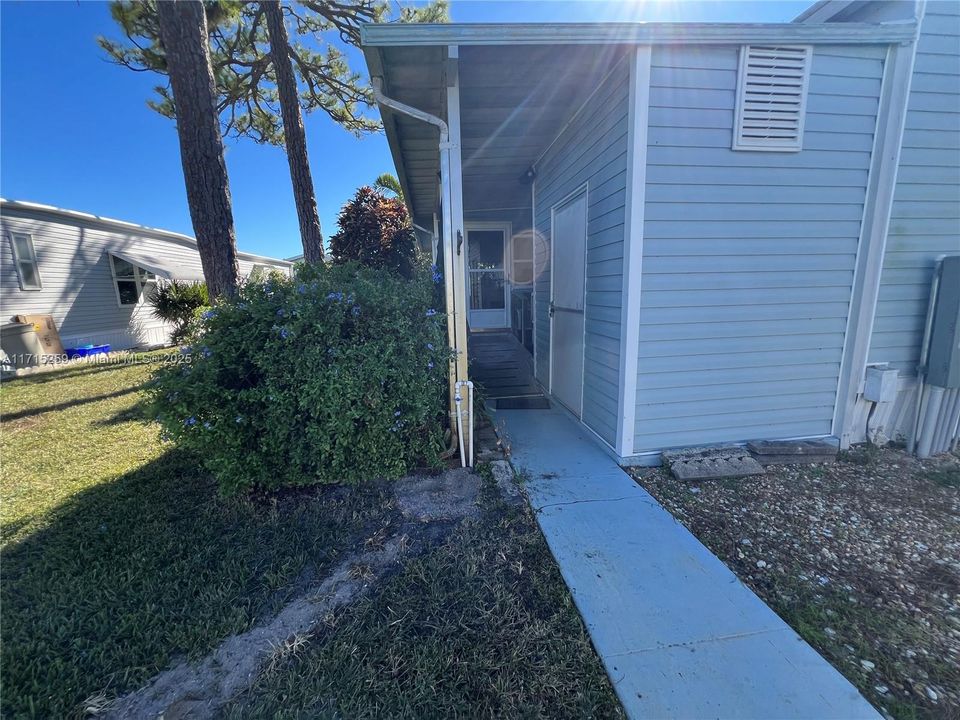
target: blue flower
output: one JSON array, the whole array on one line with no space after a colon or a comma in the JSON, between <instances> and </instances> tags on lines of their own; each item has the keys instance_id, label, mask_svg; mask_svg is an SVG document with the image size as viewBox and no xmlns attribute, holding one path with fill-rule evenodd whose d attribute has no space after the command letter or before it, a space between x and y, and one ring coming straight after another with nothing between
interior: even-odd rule
<instances>
[{"instance_id":1,"label":"blue flower","mask_svg":"<svg viewBox=\"0 0 960 720\"><path fill-rule=\"evenodd\" d=\"M434 365L434 364L431 360L429 363L428 361L427 368L429 369L433 369Z\"/></svg>"},{"instance_id":2,"label":"blue flower","mask_svg":"<svg viewBox=\"0 0 960 720\"><path fill-rule=\"evenodd\" d=\"M240 309L246 309L247 305L247 303L245 302L241 302L236 306Z\"/></svg>"},{"instance_id":3,"label":"blue flower","mask_svg":"<svg viewBox=\"0 0 960 720\"><path fill-rule=\"evenodd\" d=\"M201 351L202 354L204 358L209 358L213 353L208 347L204 346Z\"/></svg>"},{"instance_id":4,"label":"blue flower","mask_svg":"<svg viewBox=\"0 0 960 720\"><path fill-rule=\"evenodd\" d=\"M431 265L431 270L434 283L439 284L443 282L443 275L436 264Z\"/></svg>"},{"instance_id":5,"label":"blue flower","mask_svg":"<svg viewBox=\"0 0 960 720\"><path fill-rule=\"evenodd\" d=\"M394 414L395 417L399 417L401 415L401 411L400 410L396 410Z\"/></svg>"},{"instance_id":6,"label":"blue flower","mask_svg":"<svg viewBox=\"0 0 960 720\"><path fill-rule=\"evenodd\" d=\"M434 349L434 345L431 343L427 343L426 346L427 349L432 351Z\"/></svg>"},{"instance_id":7,"label":"blue flower","mask_svg":"<svg viewBox=\"0 0 960 720\"><path fill-rule=\"evenodd\" d=\"M211 429L212 427L211 423L209 421L205 421L202 426L206 429Z\"/></svg>"},{"instance_id":8,"label":"blue flower","mask_svg":"<svg viewBox=\"0 0 960 720\"><path fill-rule=\"evenodd\" d=\"M302 283L298 285L298 293L302 294L306 294L308 287L304 284Z\"/></svg>"},{"instance_id":9,"label":"blue flower","mask_svg":"<svg viewBox=\"0 0 960 720\"><path fill-rule=\"evenodd\" d=\"M436 315L437 311L431 308L426 311L426 317L431 317Z\"/></svg>"},{"instance_id":10,"label":"blue flower","mask_svg":"<svg viewBox=\"0 0 960 720\"><path fill-rule=\"evenodd\" d=\"M341 301L343 300L343 293L338 291L339 292L332 292L328 294L327 298L328 300Z\"/></svg>"},{"instance_id":11,"label":"blue flower","mask_svg":"<svg viewBox=\"0 0 960 720\"><path fill-rule=\"evenodd\" d=\"M184 420L184 425L188 427L192 426L196 424L196 419L194 416L190 416Z\"/></svg>"},{"instance_id":12,"label":"blue flower","mask_svg":"<svg viewBox=\"0 0 960 720\"><path fill-rule=\"evenodd\" d=\"M204 311L202 315L203 319L208 319L206 320L212 319L216 317L216 311L211 309L211 310Z\"/></svg>"},{"instance_id":13,"label":"blue flower","mask_svg":"<svg viewBox=\"0 0 960 720\"><path fill-rule=\"evenodd\" d=\"M240 415L236 416L235 421L238 424L243 422L243 420L242 416L238 416Z\"/></svg>"},{"instance_id":14,"label":"blue flower","mask_svg":"<svg viewBox=\"0 0 960 720\"><path fill-rule=\"evenodd\" d=\"M360 312L360 306L356 305L351 309L351 314L355 317L359 316Z\"/></svg>"},{"instance_id":15,"label":"blue flower","mask_svg":"<svg viewBox=\"0 0 960 720\"><path fill-rule=\"evenodd\" d=\"M281 317L285 317L286 315L286 311L282 308L281 308L277 310L277 316Z\"/></svg>"},{"instance_id":16,"label":"blue flower","mask_svg":"<svg viewBox=\"0 0 960 720\"><path fill-rule=\"evenodd\" d=\"M280 336L282 339L286 339L289 337L290 333L288 329L286 328L281 328L280 332Z\"/></svg>"}]
</instances>

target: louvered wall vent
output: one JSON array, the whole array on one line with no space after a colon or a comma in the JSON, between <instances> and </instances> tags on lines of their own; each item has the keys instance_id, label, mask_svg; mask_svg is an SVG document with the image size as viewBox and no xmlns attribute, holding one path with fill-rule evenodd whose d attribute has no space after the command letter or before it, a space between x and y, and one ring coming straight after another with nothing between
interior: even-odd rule
<instances>
[{"instance_id":1,"label":"louvered wall vent","mask_svg":"<svg viewBox=\"0 0 960 720\"><path fill-rule=\"evenodd\" d=\"M737 94L736 117L733 145L733 150L781 151L799 151L802 146L803 127L812 48L808 46L766 46L753 45L741 47Z\"/></svg>"}]
</instances>

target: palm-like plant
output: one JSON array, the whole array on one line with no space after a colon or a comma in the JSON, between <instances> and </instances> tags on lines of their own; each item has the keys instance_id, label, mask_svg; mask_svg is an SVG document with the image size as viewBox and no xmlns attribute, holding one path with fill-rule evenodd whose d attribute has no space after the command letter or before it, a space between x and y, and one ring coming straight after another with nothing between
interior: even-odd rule
<instances>
[{"instance_id":1,"label":"palm-like plant","mask_svg":"<svg viewBox=\"0 0 960 720\"><path fill-rule=\"evenodd\" d=\"M151 293L148 299L153 307L153 314L156 318L172 324L171 341L176 344L184 339L189 329L189 325L197 310L209 304L209 298L206 285L202 283L192 283L173 280L169 282L157 285Z\"/></svg>"},{"instance_id":2,"label":"palm-like plant","mask_svg":"<svg viewBox=\"0 0 960 720\"><path fill-rule=\"evenodd\" d=\"M403 200L403 193L401 185L397 178L393 175L389 173L383 173L376 178L373 186L378 192L385 193L389 193L397 197L398 199Z\"/></svg>"}]
</instances>

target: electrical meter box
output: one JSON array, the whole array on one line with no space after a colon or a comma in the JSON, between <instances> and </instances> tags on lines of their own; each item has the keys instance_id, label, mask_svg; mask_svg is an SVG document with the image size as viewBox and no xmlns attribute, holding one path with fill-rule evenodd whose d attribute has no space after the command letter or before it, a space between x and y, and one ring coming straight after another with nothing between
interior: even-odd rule
<instances>
[{"instance_id":1,"label":"electrical meter box","mask_svg":"<svg viewBox=\"0 0 960 720\"><path fill-rule=\"evenodd\" d=\"M960 254L942 258L941 275L934 307L928 354L926 382L930 385L946 388L960 388Z\"/></svg>"}]
</instances>

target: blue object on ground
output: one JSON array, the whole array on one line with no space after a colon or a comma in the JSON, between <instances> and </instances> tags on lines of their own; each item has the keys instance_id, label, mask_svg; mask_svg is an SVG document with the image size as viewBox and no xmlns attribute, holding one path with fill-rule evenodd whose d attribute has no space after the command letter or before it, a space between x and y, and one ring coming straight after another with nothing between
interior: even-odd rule
<instances>
[{"instance_id":1,"label":"blue object on ground","mask_svg":"<svg viewBox=\"0 0 960 720\"><path fill-rule=\"evenodd\" d=\"M67 348L65 352L70 359L77 358L86 357L99 354L105 354L110 352L111 347L109 344L97 345L90 344L75 348Z\"/></svg>"},{"instance_id":2,"label":"blue object on ground","mask_svg":"<svg viewBox=\"0 0 960 720\"><path fill-rule=\"evenodd\" d=\"M647 492L629 477L583 428L560 409L546 410L502 410L495 413L505 424L515 467L527 475L526 488L539 523L627 715L634 718L881 718L877 712L844 677L805 642Z\"/></svg>"}]
</instances>

